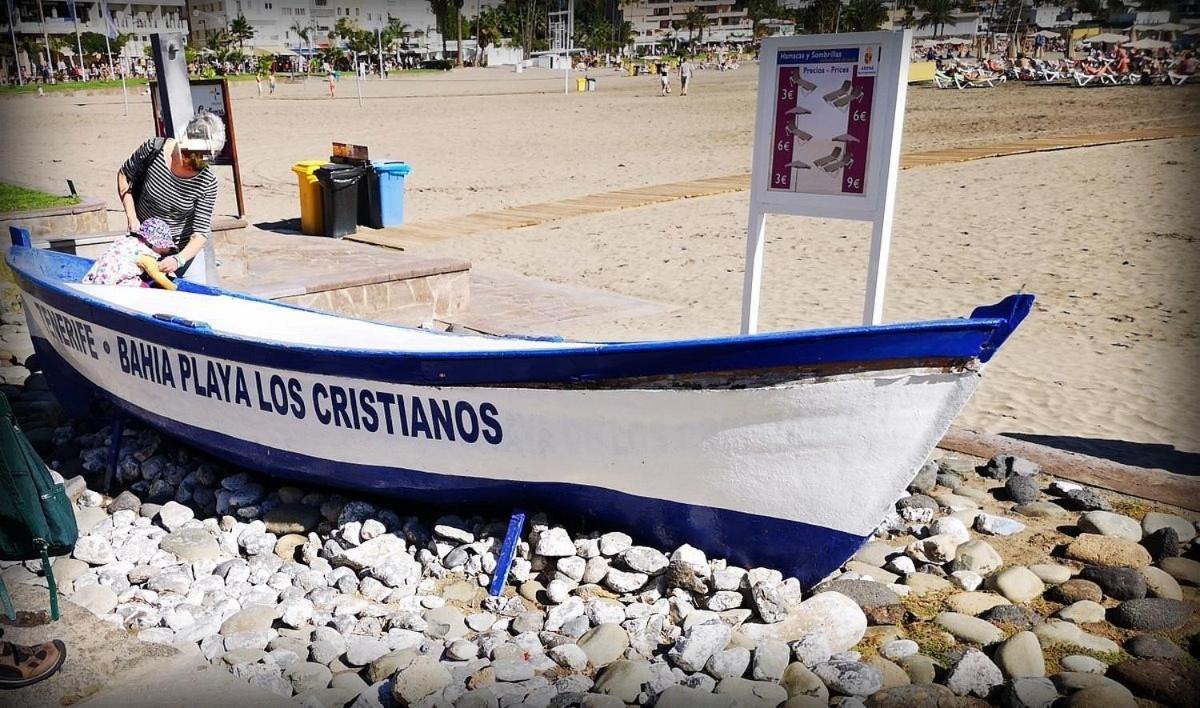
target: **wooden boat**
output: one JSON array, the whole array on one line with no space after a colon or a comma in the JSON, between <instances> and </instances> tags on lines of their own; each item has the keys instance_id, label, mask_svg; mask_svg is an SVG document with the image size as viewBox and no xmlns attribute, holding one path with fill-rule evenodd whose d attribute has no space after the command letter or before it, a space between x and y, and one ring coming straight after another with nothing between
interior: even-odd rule
<instances>
[{"instance_id":1,"label":"wooden boat","mask_svg":"<svg viewBox=\"0 0 1200 708\"><path fill-rule=\"evenodd\" d=\"M98 394L141 421L225 460L281 479L335 486L422 503L507 505L547 511L560 519L624 529L642 541L672 547L686 542L737 564L776 567L811 585L837 567L869 538L979 384L983 367L1031 309L1032 295L1013 295L966 318L675 341L600 343L449 334L355 320L183 282L178 292L79 284L89 260L15 244L7 259L20 287L33 341L51 385L65 405L80 411Z\"/></svg>"}]
</instances>

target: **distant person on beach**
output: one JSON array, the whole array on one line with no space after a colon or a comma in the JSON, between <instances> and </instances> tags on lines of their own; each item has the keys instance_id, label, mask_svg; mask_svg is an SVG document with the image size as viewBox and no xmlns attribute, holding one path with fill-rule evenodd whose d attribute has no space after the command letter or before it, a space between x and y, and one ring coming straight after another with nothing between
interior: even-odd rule
<instances>
[{"instance_id":1,"label":"distant person on beach","mask_svg":"<svg viewBox=\"0 0 1200 708\"><path fill-rule=\"evenodd\" d=\"M660 80L660 96L667 96L670 92L670 83L669 70L666 61L658 63L657 70Z\"/></svg>"},{"instance_id":2,"label":"distant person on beach","mask_svg":"<svg viewBox=\"0 0 1200 708\"><path fill-rule=\"evenodd\" d=\"M260 69L260 71L256 73L255 78L257 93L257 97L261 98L263 90L262 82L263 78L263 75Z\"/></svg>"},{"instance_id":3,"label":"distant person on beach","mask_svg":"<svg viewBox=\"0 0 1200 708\"><path fill-rule=\"evenodd\" d=\"M690 60L686 57L680 62L679 71L681 83L681 96L687 96L689 87L693 72L693 66Z\"/></svg>"},{"instance_id":4,"label":"distant person on beach","mask_svg":"<svg viewBox=\"0 0 1200 708\"><path fill-rule=\"evenodd\" d=\"M144 256L151 256L156 260L175 251L175 243L171 229L165 221L156 217L150 217L141 223L138 230L114 241L109 247L94 263L81 280L85 284L110 285L132 287L151 287L149 278L138 262Z\"/></svg>"},{"instance_id":5,"label":"distant person on beach","mask_svg":"<svg viewBox=\"0 0 1200 708\"><path fill-rule=\"evenodd\" d=\"M277 84L275 72L273 68L268 72L269 92L272 96L275 92Z\"/></svg>"},{"instance_id":6,"label":"distant person on beach","mask_svg":"<svg viewBox=\"0 0 1200 708\"><path fill-rule=\"evenodd\" d=\"M140 232L141 221L157 216L169 225L174 241L172 252L159 261L159 268L163 273L202 283L207 282L211 264L203 251L211 236L211 226L217 191L217 181L208 165L223 149L226 141L224 125L218 117L209 113L201 113L189 121L183 139L151 139L142 144L117 172L118 194L125 211L129 232Z\"/></svg>"},{"instance_id":7,"label":"distant person on beach","mask_svg":"<svg viewBox=\"0 0 1200 708\"><path fill-rule=\"evenodd\" d=\"M326 62L325 67L327 77L327 81L329 93L329 98L332 99L335 97L336 73L331 65Z\"/></svg>"}]
</instances>

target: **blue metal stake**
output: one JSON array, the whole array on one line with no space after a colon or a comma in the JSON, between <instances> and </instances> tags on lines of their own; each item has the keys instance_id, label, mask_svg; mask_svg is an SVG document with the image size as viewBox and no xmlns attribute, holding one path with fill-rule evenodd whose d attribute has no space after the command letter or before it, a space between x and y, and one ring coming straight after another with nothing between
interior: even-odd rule
<instances>
[{"instance_id":1,"label":"blue metal stake","mask_svg":"<svg viewBox=\"0 0 1200 708\"><path fill-rule=\"evenodd\" d=\"M117 417L111 424L110 436L109 461L105 479L104 492L108 494L111 490L119 459L121 447L121 441L123 434L123 418Z\"/></svg>"},{"instance_id":2,"label":"blue metal stake","mask_svg":"<svg viewBox=\"0 0 1200 708\"><path fill-rule=\"evenodd\" d=\"M499 596L502 592L513 562L517 546L521 537L527 514L521 510L514 510L510 520L500 552L492 581L488 589L490 596Z\"/></svg>"}]
</instances>

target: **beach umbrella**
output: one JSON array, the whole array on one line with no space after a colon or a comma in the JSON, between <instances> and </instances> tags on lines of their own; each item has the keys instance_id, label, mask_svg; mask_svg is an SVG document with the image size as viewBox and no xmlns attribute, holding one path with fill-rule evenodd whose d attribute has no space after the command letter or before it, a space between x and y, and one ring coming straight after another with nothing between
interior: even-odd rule
<instances>
[{"instance_id":1,"label":"beach umbrella","mask_svg":"<svg viewBox=\"0 0 1200 708\"><path fill-rule=\"evenodd\" d=\"M1061 36L1060 33L1048 30L1041 30L1037 32L1036 31L1035 36L1040 36L1048 38L1057 38Z\"/></svg>"},{"instance_id":2,"label":"beach umbrella","mask_svg":"<svg viewBox=\"0 0 1200 708\"><path fill-rule=\"evenodd\" d=\"M1196 27L1183 32L1183 34L1188 35L1195 35L1200 34L1200 27Z\"/></svg>"},{"instance_id":3,"label":"beach umbrella","mask_svg":"<svg viewBox=\"0 0 1200 708\"><path fill-rule=\"evenodd\" d=\"M1086 43L1103 43L1108 44L1121 43L1129 41L1129 37L1126 35L1111 33L1105 33L1086 38L1082 41Z\"/></svg>"},{"instance_id":4,"label":"beach umbrella","mask_svg":"<svg viewBox=\"0 0 1200 708\"><path fill-rule=\"evenodd\" d=\"M1147 38L1143 38L1133 42L1127 43L1121 46L1128 48L1146 50L1153 50L1169 48L1173 45L1169 42Z\"/></svg>"},{"instance_id":5,"label":"beach umbrella","mask_svg":"<svg viewBox=\"0 0 1200 708\"><path fill-rule=\"evenodd\" d=\"M959 45L967 44L971 43L967 40L959 38L950 38L943 41L943 43L948 44Z\"/></svg>"}]
</instances>

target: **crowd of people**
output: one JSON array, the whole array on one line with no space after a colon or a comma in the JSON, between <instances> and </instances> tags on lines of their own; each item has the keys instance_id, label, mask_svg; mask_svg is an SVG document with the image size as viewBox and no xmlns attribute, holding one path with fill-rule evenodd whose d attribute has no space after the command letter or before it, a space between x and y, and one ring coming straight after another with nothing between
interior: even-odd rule
<instances>
[{"instance_id":1,"label":"crowd of people","mask_svg":"<svg viewBox=\"0 0 1200 708\"><path fill-rule=\"evenodd\" d=\"M1047 59L1020 53L1012 61L993 54L977 61L965 61L963 57L952 56L937 60L938 79L952 79L945 85L961 87L993 84L1003 80L1071 83L1078 86L1101 85L1123 85L1182 84L1196 76L1199 63L1193 50L1176 51L1172 48L1138 49L1115 44L1094 46L1082 45L1079 57L1071 59L1065 58Z\"/></svg>"}]
</instances>

